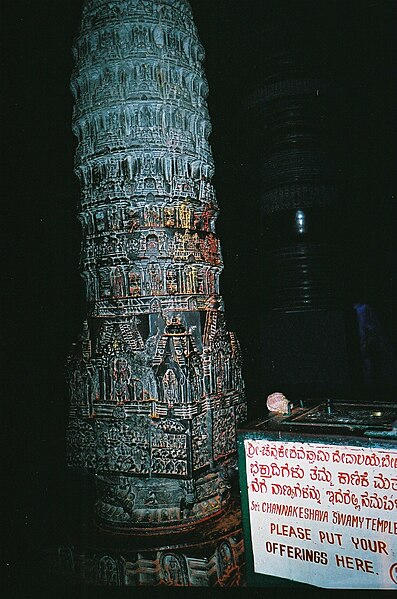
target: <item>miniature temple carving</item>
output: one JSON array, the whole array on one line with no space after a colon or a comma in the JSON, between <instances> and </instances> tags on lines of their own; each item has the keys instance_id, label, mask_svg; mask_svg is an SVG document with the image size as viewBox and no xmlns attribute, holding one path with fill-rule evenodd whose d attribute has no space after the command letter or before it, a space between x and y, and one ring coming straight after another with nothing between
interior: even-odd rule
<instances>
[{"instance_id":1,"label":"miniature temple carving","mask_svg":"<svg viewBox=\"0 0 397 599\"><path fill-rule=\"evenodd\" d=\"M80 267L86 290L87 316L81 337L68 362L70 412L67 440L68 467L90 474L96 483L95 519L98 525L113 530L179 528L220 513L228 499L229 479L236 457L236 426L246 418L240 347L234 334L227 330L218 280L224 264L215 230L218 208L211 180L215 168L208 140L211 128L206 100L208 88L202 65L204 54L188 2L182 0L88 0L84 3L81 27L74 46L75 67L70 84L74 97L73 130L78 140L74 165L81 184L82 245ZM186 574L183 559L170 553L161 557L169 584L185 585ZM97 567L100 584L117 584L122 567L110 556L104 556ZM219 551L222 574L233 566L230 547L224 543Z\"/></svg>"}]
</instances>

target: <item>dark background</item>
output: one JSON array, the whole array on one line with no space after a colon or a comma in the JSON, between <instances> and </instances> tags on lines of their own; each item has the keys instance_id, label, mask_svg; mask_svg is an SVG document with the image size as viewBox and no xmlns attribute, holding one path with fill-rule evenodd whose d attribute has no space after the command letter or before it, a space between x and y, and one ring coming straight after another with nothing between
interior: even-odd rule
<instances>
[{"instance_id":1,"label":"dark background","mask_svg":"<svg viewBox=\"0 0 397 599\"><path fill-rule=\"evenodd\" d=\"M73 170L74 138L71 131L72 98L68 88L72 64L71 47L80 17L80 0L16 0L2 4L2 156L3 188L2 201L3 249L2 278L3 404L2 417L4 449L3 486L7 501L3 519L10 527L12 553L7 545L4 561L6 572L22 580L34 575L25 558L24 575L20 575L21 555L30 556L54 533L54 516L63 517L60 476L63 467L64 431L68 412L63 371L69 349L79 332L85 312L83 286L78 273L80 229L77 219L79 188ZM213 129L211 141L217 171L213 180L221 210L217 225L225 264L221 282L229 328L236 331L242 345L249 401L257 400L258 356L258 323L264 306L257 285L266 280L261 251L263 236L259 223L255 181L249 174L253 155L258 150L243 107L247 95L260 83L267 45L266 28L270 21L279 22L298 15L302 10L316 13L317 25L301 32L310 49L314 30L327 46L330 59L327 67L342 89L343 99L338 131L339 149L347 200L345 217L352 223L346 253L346 276L349 280L351 299L373 305L391 342L395 344L396 263L395 222L396 164L396 3L378 0L297 2L276 0L192 0L195 19L206 53L205 68L210 87L209 106Z\"/></svg>"}]
</instances>

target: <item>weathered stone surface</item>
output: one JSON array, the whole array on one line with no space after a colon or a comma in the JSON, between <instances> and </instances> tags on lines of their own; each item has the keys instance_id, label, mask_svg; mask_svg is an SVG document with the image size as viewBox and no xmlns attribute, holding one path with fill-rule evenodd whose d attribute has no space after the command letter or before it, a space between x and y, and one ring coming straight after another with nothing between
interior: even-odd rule
<instances>
[{"instance_id":1,"label":"weathered stone surface","mask_svg":"<svg viewBox=\"0 0 397 599\"><path fill-rule=\"evenodd\" d=\"M240 350L235 335L226 330L219 280L223 264L215 227L218 208L211 180L214 166L208 139L211 129L206 101L208 87L202 67L204 54L188 3L182 0L90 0L84 3L81 27L74 46L75 66L70 85L75 99L73 128L78 140L74 167L81 183L81 219L83 236L80 268L86 287L88 313L80 340L69 359L70 419L67 436L69 467L92 475L96 481L95 519L106 530L169 529L183 527L220 513L227 503L236 450L235 439L236 425L245 419L246 408Z\"/></svg>"}]
</instances>

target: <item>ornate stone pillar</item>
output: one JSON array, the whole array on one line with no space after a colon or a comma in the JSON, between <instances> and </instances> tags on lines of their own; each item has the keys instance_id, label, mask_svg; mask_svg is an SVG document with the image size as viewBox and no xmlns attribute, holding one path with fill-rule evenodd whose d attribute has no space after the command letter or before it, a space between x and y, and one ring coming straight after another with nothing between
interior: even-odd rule
<instances>
[{"instance_id":1,"label":"ornate stone pillar","mask_svg":"<svg viewBox=\"0 0 397 599\"><path fill-rule=\"evenodd\" d=\"M81 339L67 364L71 396L67 446L68 464L78 482L75 500L78 505L82 477L95 485L92 502L86 499L85 519L93 519L96 529L88 528L85 547L80 547L74 558L83 579L97 584L233 584L238 580L242 546L238 520L230 493L236 461L236 426L245 419L246 407L239 346L235 336L226 329L219 279L223 264L215 226L218 208L211 180L215 168L208 139L211 129L206 100L208 87L202 66L204 55L188 2L184 0L86 0L80 28L74 47L75 68L70 82L75 100L72 128L78 140L74 167L81 183L81 212L82 233L81 270L86 286L88 312ZM204 549L193 558L185 547L202 543ZM130 543L124 543L114 533L122 533ZM228 513L226 526L218 519Z\"/></svg>"},{"instance_id":2,"label":"ornate stone pillar","mask_svg":"<svg viewBox=\"0 0 397 599\"><path fill-rule=\"evenodd\" d=\"M246 101L251 121L251 137L260 148L253 160L261 214L263 269L261 275L263 286L261 323L263 379L264 394L279 390L297 397L333 393L342 394L348 391L349 381L345 329L345 307L343 251L348 230L340 181L340 166L337 161L338 127L338 90L327 67L327 56L321 44L321 20L318 13L311 14L309 5L301 8L298 4L293 19L289 14L283 22L274 17L264 27L266 49L262 58L258 87Z\"/></svg>"}]
</instances>

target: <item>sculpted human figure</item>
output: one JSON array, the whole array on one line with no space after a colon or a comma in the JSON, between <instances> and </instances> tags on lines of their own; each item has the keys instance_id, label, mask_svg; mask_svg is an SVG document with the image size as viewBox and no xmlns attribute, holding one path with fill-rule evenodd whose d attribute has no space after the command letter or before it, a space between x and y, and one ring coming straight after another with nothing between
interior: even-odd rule
<instances>
[{"instance_id":1,"label":"sculpted human figure","mask_svg":"<svg viewBox=\"0 0 397 599\"><path fill-rule=\"evenodd\" d=\"M116 359L114 362L112 375L113 381L113 397L115 401L120 402L129 401L129 388L128 388L130 380L131 372L130 368L127 362L123 359Z\"/></svg>"}]
</instances>

